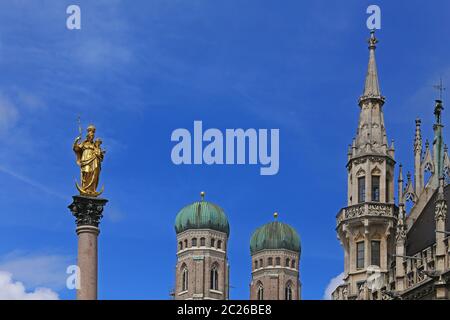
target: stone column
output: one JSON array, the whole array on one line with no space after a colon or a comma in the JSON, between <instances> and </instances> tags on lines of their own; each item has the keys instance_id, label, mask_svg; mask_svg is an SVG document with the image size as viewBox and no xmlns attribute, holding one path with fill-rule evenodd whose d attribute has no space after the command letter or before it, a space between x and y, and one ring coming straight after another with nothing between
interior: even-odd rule
<instances>
[{"instance_id":1,"label":"stone column","mask_svg":"<svg viewBox=\"0 0 450 320\"><path fill-rule=\"evenodd\" d=\"M97 275L98 255L97 238L100 232L99 225L101 219L104 206L109 200L84 196L73 196L73 202L69 207L76 220L76 232L78 236L78 257L77 264L79 268L79 289L77 289L77 300L97 300Z\"/></svg>"}]
</instances>

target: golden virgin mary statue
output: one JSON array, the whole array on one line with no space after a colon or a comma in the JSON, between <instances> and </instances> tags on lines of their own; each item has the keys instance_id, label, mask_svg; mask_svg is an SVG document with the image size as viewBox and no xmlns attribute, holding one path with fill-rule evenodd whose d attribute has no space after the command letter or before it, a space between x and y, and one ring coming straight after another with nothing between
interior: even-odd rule
<instances>
[{"instance_id":1,"label":"golden virgin mary statue","mask_svg":"<svg viewBox=\"0 0 450 320\"><path fill-rule=\"evenodd\" d=\"M73 145L73 149L76 155L76 162L81 171L81 187L76 181L76 186L81 195L95 197L99 196L104 191L104 186L98 193L97 190L101 168L101 164L104 158L105 150L101 149L102 140L98 139L94 140L96 128L91 124L87 129L86 139L81 142L81 135L76 138Z\"/></svg>"}]
</instances>

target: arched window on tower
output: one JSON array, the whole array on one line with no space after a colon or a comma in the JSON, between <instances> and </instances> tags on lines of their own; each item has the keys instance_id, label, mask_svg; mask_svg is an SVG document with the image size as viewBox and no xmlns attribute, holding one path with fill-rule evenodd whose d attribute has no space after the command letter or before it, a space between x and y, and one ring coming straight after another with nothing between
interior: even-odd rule
<instances>
[{"instance_id":1,"label":"arched window on tower","mask_svg":"<svg viewBox=\"0 0 450 320\"><path fill-rule=\"evenodd\" d=\"M259 282L257 286L258 290L257 288L257 300L264 300L264 290L263 286L261 282Z\"/></svg>"},{"instance_id":2,"label":"arched window on tower","mask_svg":"<svg viewBox=\"0 0 450 320\"><path fill-rule=\"evenodd\" d=\"M211 270L210 273L210 289L213 290L219 290L218 279L218 274L217 265L214 265Z\"/></svg>"},{"instance_id":3,"label":"arched window on tower","mask_svg":"<svg viewBox=\"0 0 450 320\"><path fill-rule=\"evenodd\" d=\"M186 238L184 241L184 248L187 249L188 247L188 241Z\"/></svg>"},{"instance_id":4,"label":"arched window on tower","mask_svg":"<svg viewBox=\"0 0 450 320\"><path fill-rule=\"evenodd\" d=\"M214 248L215 246L215 240L213 237L211 240L211 247Z\"/></svg>"},{"instance_id":5,"label":"arched window on tower","mask_svg":"<svg viewBox=\"0 0 450 320\"><path fill-rule=\"evenodd\" d=\"M358 203L362 203L365 202L365 176L361 176L363 177L358 177Z\"/></svg>"},{"instance_id":6,"label":"arched window on tower","mask_svg":"<svg viewBox=\"0 0 450 320\"><path fill-rule=\"evenodd\" d=\"M290 267L290 259L288 258L286 258L285 266L288 267Z\"/></svg>"},{"instance_id":7,"label":"arched window on tower","mask_svg":"<svg viewBox=\"0 0 450 320\"><path fill-rule=\"evenodd\" d=\"M200 237L200 246L206 246L206 240L203 236L201 239Z\"/></svg>"},{"instance_id":8,"label":"arched window on tower","mask_svg":"<svg viewBox=\"0 0 450 320\"><path fill-rule=\"evenodd\" d=\"M222 248L222 242L223 241L219 240L217 242L217 248L220 249Z\"/></svg>"},{"instance_id":9,"label":"arched window on tower","mask_svg":"<svg viewBox=\"0 0 450 320\"><path fill-rule=\"evenodd\" d=\"M183 244L181 240L179 243L179 250L183 250Z\"/></svg>"},{"instance_id":10,"label":"arched window on tower","mask_svg":"<svg viewBox=\"0 0 450 320\"><path fill-rule=\"evenodd\" d=\"M196 247L197 245L197 238L193 238L192 241L192 247Z\"/></svg>"},{"instance_id":11,"label":"arched window on tower","mask_svg":"<svg viewBox=\"0 0 450 320\"><path fill-rule=\"evenodd\" d=\"M281 258L280 257L276 257L275 260L275 264L276 266L280 266L281 264Z\"/></svg>"},{"instance_id":12,"label":"arched window on tower","mask_svg":"<svg viewBox=\"0 0 450 320\"><path fill-rule=\"evenodd\" d=\"M285 291L285 300L291 300L293 299L292 294L292 283L290 281L286 284Z\"/></svg>"},{"instance_id":13,"label":"arched window on tower","mask_svg":"<svg viewBox=\"0 0 450 320\"><path fill-rule=\"evenodd\" d=\"M372 199L370 199L374 202L379 202L380 200L380 176L376 175L372 175L371 180L372 178L372 193L371 195Z\"/></svg>"},{"instance_id":14,"label":"arched window on tower","mask_svg":"<svg viewBox=\"0 0 450 320\"><path fill-rule=\"evenodd\" d=\"M187 291L188 289L188 270L186 266L185 265L182 269L182 291Z\"/></svg>"},{"instance_id":15,"label":"arched window on tower","mask_svg":"<svg viewBox=\"0 0 450 320\"><path fill-rule=\"evenodd\" d=\"M269 266L273 266L273 259L274 258L270 257L268 259L268 264Z\"/></svg>"},{"instance_id":16,"label":"arched window on tower","mask_svg":"<svg viewBox=\"0 0 450 320\"><path fill-rule=\"evenodd\" d=\"M261 269L262 268L264 267L263 259L260 259L259 264Z\"/></svg>"},{"instance_id":17,"label":"arched window on tower","mask_svg":"<svg viewBox=\"0 0 450 320\"><path fill-rule=\"evenodd\" d=\"M254 268L257 269L258 269L258 260L255 260L254 263Z\"/></svg>"},{"instance_id":18,"label":"arched window on tower","mask_svg":"<svg viewBox=\"0 0 450 320\"><path fill-rule=\"evenodd\" d=\"M296 268L296 261L294 258L291 263L291 268Z\"/></svg>"}]
</instances>

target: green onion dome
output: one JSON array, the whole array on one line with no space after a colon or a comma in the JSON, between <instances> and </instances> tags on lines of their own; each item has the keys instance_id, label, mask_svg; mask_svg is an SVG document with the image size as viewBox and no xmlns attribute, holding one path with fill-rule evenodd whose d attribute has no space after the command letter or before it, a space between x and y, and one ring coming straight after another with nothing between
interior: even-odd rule
<instances>
[{"instance_id":1,"label":"green onion dome","mask_svg":"<svg viewBox=\"0 0 450 320\"><path fill-rule=\"evenodd\" d=\"M262 250L269 249L285 249L300 253L301 251L300 238L298 233L292 227L287 224L277 221L273 221L258 228L253 234L251 238L250 245L250 250L252 255L257 252ZM277 218L277 214L274 214L275 218Z\"/></svg>"},{"instance_id":2,"label":"green onion dome","mask_svg":"<svg viewBox=\"0 0 450 320\"><path fill-rule=\"evenodd\" d=\"M226 216L222 208L210 202L204 201L204 192L201 192L202 200L186 206L180 210L176 217L175 224L175 229L177 234L190 229L209 229L226 233L229 237L229 224Z\"/></svg>"}]
</instances>

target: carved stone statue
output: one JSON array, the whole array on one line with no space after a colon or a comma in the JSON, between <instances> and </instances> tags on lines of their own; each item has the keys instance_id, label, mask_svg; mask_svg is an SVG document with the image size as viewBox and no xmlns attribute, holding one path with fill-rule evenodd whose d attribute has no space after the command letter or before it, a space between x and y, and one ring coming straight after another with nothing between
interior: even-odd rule
<instances>
[{"instance_id":1,"label":"carved stone statue","mask_svg":"<svg viewBox=\"0 0 450 320\"><path fill-rule=\"evenodd\" d=\"M94 141L96 128L91 124L87 129L86 139L80 143L81 135L76 138L73 145L73 149L76 155L76 164L80 167L81 175L81 187L76 181L76 186L81 195L85 196L96 197L103 193L104 187L98 192L97 191L101 169L101 164L104 158L104 155L106 151L101 148L102 140L98 139Z\"/></svg>"}]
</instances>

